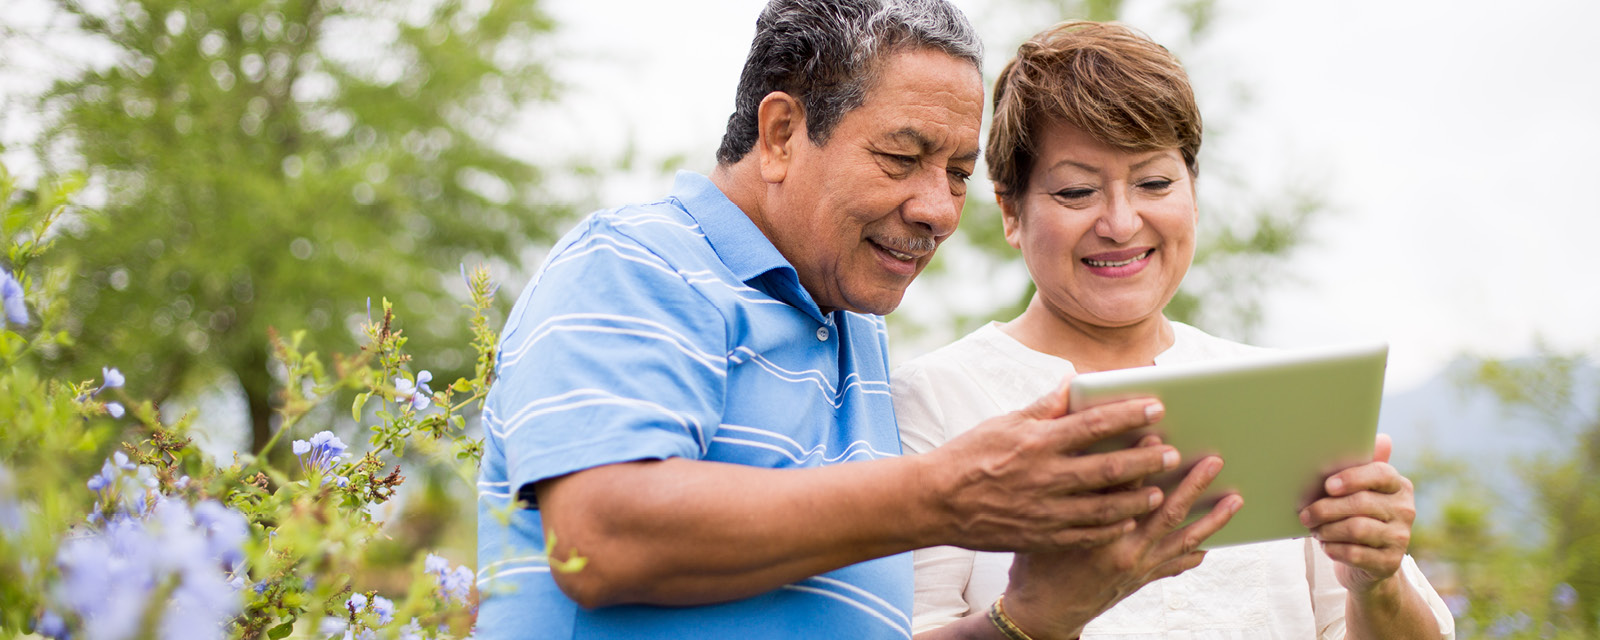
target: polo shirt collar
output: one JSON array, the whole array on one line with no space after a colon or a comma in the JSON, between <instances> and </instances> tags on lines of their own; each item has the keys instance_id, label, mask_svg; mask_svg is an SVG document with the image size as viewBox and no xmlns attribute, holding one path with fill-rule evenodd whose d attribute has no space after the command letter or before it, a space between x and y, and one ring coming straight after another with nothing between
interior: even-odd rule
<instances>
[{"instance_id":1,"label":"polo shirt collar","mask_svg":"<svg viewBox=\"0 0 1600 640\"><path fill-rule=\"evenodd\" d=\"M681 202L686 212L694 219L721 260L738 279L804 311L821 321L826 322L820 309L806 290L801 286L795 269L753 222L707 177L690 171L678 171L671 196Z\"/></svg>"}]
</instances>

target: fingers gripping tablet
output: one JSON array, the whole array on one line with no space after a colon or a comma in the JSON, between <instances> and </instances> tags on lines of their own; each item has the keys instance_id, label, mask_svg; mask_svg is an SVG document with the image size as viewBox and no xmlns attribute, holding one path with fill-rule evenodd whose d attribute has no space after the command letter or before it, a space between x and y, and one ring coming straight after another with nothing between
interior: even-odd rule
<instances>
[{"instance_id":1,"label":"fingers gripping tablet","mask_svg":"<svg viewBox=\"0 0 1600 640\"><path fill-rule=\"evenodd\" d=\"M1205 542L1205 548L1308 535L1297 516L1300 509L1323 496L1322 483L1331 473L1372 460L1388 345L1379 343L1278 352L1235 359L1089 373L1073 378L1069 392L1070 412L1127 398L1155 396L1165 405L1165 417L1151 429L1104 440L1088 450L1094 452L1134 446L1142 436L1153 432L1182 453L1184 464L1174 471L1157 477L1154 481L1169 493L1192 465L1210 454L1224 458L1225 468L1189 514L1192 521L1205 513L1227 493L1241 493L1246 505L1224 528Z\"/></svg>"}]
</instances>

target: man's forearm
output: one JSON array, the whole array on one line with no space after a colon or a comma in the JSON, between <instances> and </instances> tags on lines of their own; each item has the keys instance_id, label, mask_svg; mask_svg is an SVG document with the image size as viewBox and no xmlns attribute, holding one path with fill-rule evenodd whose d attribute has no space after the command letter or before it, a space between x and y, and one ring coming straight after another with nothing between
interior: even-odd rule
<instances>
[{"instance_id":1,"label":"man's forearm","mask_svg":"<svg viewBox=\"0 0 1600 640\"><path fill-rule=\"evenodd\" d=\"M557 533L556 559L575 553L589 559L586 568L574 574L557 574L557 582L566 593L587 608L626 603L689 605L726 601L754 595L847 565L918 548L937 538L934 510L921 492L925 485L913 458L899 458L798 470L775 470L682 459L628 463L598 467L537 485L546 530Z\"/></svg>"}]
</instances>

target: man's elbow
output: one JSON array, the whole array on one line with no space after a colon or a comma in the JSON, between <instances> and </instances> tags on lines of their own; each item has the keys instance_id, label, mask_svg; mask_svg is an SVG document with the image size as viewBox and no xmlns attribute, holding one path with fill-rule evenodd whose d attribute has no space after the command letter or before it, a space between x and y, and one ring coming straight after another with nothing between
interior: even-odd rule
<instances>
[{"instance_id":1,"label":"man's elbow","mask_svg":"<svg viewBox=\"0 0 1600 640\"><path fill-rule=\"evenodd\" d=\"M586 561L582 567L574 570L552 567L552 576L559 589L570 599L582 607L589 610L616 605L652 603L646 587L655 581L640 570L628 570L613 558L585 555Z\"/></svg>"}]
</instances>

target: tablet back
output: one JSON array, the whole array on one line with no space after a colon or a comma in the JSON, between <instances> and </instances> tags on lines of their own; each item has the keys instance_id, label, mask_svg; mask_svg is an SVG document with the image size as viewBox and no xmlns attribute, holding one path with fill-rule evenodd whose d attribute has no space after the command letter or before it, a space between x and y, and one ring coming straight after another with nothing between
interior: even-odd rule
<instances>
[{"instance_id":1,"label":"tablet back","mask_svg":"<svg viewBox=\"0 0 1600 640\"><path fill-rule=\"evenodd\" d=\"M1160 397L1167 414L1149 430L1098 446L1098 450L1129 446L1145 433L1154 432L1183 454L1182 472L1206 455L1220 455L1225 463L1223 471L1191 512L1191 521L1209 510L1226 492L1239 492L1245 504L1224 529L1208 539L1203 548L1309 535L1298 519L1298 510L1324 495L1322 485L1325 478L1341 469L1371 461L1381 400L1387 345L1375 344L1277 352L1242 358L1091 373L1074 377L1069 391L1072 411L1122 399L1147 396ZM1170 493L1182 475L1174 472L1155 481Z\"/></svg>"}]
</instances>

